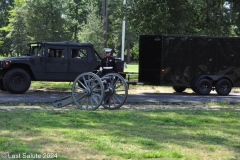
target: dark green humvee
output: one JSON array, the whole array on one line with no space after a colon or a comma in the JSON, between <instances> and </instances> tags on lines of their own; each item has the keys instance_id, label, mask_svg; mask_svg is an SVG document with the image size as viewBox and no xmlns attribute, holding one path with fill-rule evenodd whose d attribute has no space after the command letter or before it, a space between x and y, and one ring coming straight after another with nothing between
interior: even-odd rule
<instances>
[{"instance_id":1,"label":"dark green humvee","mask_svg":"<svg viewBox=\"0 0 240 160\"><path fill-rule=\"evenodd\" d=\"M7 91L14 94L20 94L26 92L29 88L31 84L31 81L52 81L69 82L73 82L78 75L87 72L91 72L96 73L99 69L101 57L96 51L91 43L65 42L36 42L34 43L29 43L29 53L19 57L15 57L5 58L0 60L0 90ZM119 72L123 72L123 61L117 59L117 66Z\"/></svg>"}]
</instances>

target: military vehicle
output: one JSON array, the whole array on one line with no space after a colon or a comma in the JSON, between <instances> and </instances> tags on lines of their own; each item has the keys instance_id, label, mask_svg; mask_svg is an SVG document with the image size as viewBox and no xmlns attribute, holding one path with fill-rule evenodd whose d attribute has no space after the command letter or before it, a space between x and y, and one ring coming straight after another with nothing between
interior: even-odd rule
<instances>
[{"instance_id":1,"label":"military vehicle","mask_svg":"<svg viewBox=\"0 0 240 160\"><path fill-rule=\"evenodd\" d=\"M25 93L29 88L31 84L31 81L50 81L69 82L73 82L78 75L86 72L90 72L97 73L100 66L101 57L94 48L93 44L89 43L67 42L34 42L32 43L28 43L29 47L29 52L23 56L5 58L0 60L0 89L4 91L9 91L10 93L17 94ZM117 60L117 66L119 72L123 72L124 62L120 60Z\"/></svg>"},{"instance_id":2,"label":"military vehicle","mask_svg":"<svg viewBox=\"0 0 240 160\"><path fill-rule=\"evenodd\" d=\"M186 88L190 88L199 95L208 95L213 89L220 95L228 95L231 91L233 87L240 87L240 37L231 37L209 36L174 35L162 34L160 35L140 35L139 44L139 72L138 83L159 86L172 86L176 92L183 92Z\"/></svg>"}]
</instances>

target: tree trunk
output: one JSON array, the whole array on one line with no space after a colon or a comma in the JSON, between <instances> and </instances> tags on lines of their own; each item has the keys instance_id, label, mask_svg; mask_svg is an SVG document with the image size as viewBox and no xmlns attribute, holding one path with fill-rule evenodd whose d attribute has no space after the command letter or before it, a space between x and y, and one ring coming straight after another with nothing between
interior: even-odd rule
<instances>
[{"instance_id":1,"label":"tree trunk","mask_svg":"<svg viewBox=\"0 0 240 160\"><path fill-rule=\"evenodd\" d=\"M76 24L74 27L74 40L77 40L77 35L78 29ZM78 6L76 4L75 13L75 17L77 20L78 14Z\"/></svg>"},{"instance_id":2,"label":"tree trunk","mask_svg":"<svg viewBox=\"0 0 240 160\"><path fill-rule=\"evenodd\" d=\"M104 40L103 44L104 48L107 47L107 38L108 24L108 0L103 0L102 7L103 5L103 30L104 32L103 36Z\"/></svg>"}]
</instances>

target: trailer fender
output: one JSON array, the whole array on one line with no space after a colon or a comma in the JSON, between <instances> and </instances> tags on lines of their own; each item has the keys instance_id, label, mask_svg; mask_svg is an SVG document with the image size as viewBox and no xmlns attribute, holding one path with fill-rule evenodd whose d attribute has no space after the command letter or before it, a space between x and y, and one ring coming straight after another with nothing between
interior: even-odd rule
<instances>
[{"instance_id":1,"label":"trailer fender","mask_svg":"<svg viewBox=\"0 0 240 160\"><path fill-rule=\"evenodd\" d=\"M222 76L222 77L214 81L213 86L215 86L218 81L222 79L226 79L230 81L233 88L234 86L234 84L231 78L227 76Z\"/></svg>"}]
</instances>

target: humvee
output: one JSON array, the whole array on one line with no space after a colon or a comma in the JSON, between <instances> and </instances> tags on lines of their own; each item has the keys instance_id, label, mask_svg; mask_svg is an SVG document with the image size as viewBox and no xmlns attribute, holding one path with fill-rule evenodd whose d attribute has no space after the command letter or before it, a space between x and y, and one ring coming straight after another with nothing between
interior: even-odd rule
<instances>
[{"instance_id":1,"label":"humvee","mask_svg":"<svg viewBox=\"0 0 240 160\"><path fill-rule=\"evenodd\" d=\"M95 51L93 44L89 43L67 42L31 42L33 43L28 43L29 47L29 52L23 56L5 58L0 60L0 90L7 91L13 94L21 94L26 92L29 88L31 84L31 81L50 81L69 82L73 82L78 75L86 72L90 72L97 73L99 69L100 65L101 56ZM124 62L118 59L117 62L117 67L119 72L123 72Z\"/></svg>"}]
</instances>

